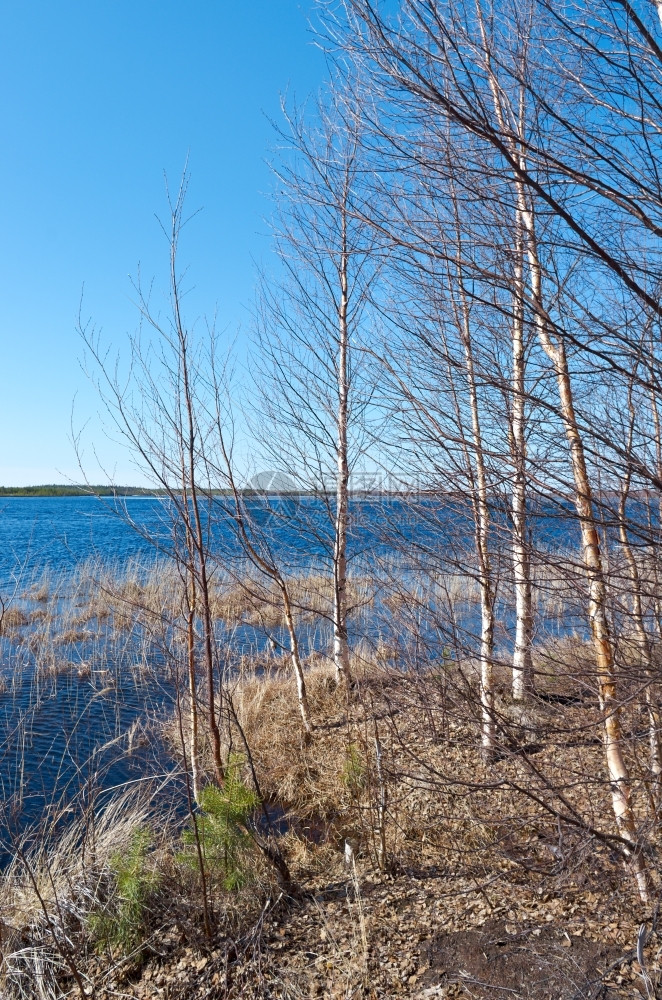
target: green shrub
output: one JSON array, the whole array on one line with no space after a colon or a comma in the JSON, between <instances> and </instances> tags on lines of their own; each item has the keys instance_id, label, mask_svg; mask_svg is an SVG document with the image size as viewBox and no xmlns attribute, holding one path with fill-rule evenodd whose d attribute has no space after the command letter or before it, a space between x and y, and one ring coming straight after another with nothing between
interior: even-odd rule
<instances>
[{"instance_id":1,"label":"green shrub","mask_svg":"<svg viewBox=\"0 0 662 1000\"><path fill-rule=\"evenodd\" d=\"M147 870L146 860L152 838L148 830L141 828L133 832L127 852L116 852L109 861L116 891L106 908L91 915L88 924L92 935L99 949L116 948L127 954L137 948L144 936L146 903L150 894L158 886L159 873Z\"/></svg>"},{"instance_id":2,"label":"green shrub","mask_svg":"<svg viewBox=\"0 0 662 1000\"><path fill-rule=\"evenodd\" d=\"M247 822L259 803L257 795L241 781L243 758L239 755L233 755L228 764L223 788L208 786L201 791L199 798L200 813L195 817L195 821L205 869L210 875L218 877L223 888L230 891L240 888L250 880L250 862L255 857L252 838L246 828ZM182 834L186 849L180 856L180 861L196 869L199 863L195 830L189 829Z\"/></svg>"}]
</instances>

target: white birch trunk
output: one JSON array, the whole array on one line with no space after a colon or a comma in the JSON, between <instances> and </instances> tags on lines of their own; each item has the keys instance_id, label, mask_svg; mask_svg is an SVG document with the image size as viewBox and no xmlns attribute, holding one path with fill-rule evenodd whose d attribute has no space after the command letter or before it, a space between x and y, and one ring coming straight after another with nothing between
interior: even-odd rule
<instances>
[{"instance_id":1,"label":"white birch trunk","mask_svg":"<svg viewBox=\"0 0 662 1000\"><path fill-rule=\"evenodd\" d=\"M489 528L490 522L487 483L476 383L468 304L466 300L458 267L458 281L462 307L462 335L469 392L475 471L474 505L475 519L475 541L478 569L481 615L480 668L481 730L481 743L485 760L493 759L496 748L496 732L494 712L494 685L493 670L494 648L494 600L489 549Z\"/></svg>"},{"instance_id":2,"label":"white birch trunk","mask_svg":"<svg viewBox=\"0 0 662 1000\"><path fill-rule=\"evenodd\" d=\"M542 286L542 270L539 259L533 212L528 205L523 181L517 173L515 179L518 213L522 224L529 270L537 333L543 350L552 363L556 375L561 415L569 448L575 492L575 504L580 524L584 565L588 584L589 599L588 616L595 653L599 697L603 720L603 740L611 790L612 806L619 834L630 843L629 853L642 902L650 902L650 886L632 805L629 775L623 754L620 708L616 695L613 648L609 631L606 604L606 592L600 543L593 510L592 497L583 444L576 418L572 388L563 341L553 341L548 330ZM500 89L492 67L490 50L479 1L477 5L489 83L496 116L504 138L510 142L510 154L519 166L519 175L524 171L526 164L521 151L515 142L506 138L512 134L503 114ZM521 129L524 113L520 106L519 119Z\"/></svg>"},{"instance_id":3,"label":"white birch trunk","mask_svg":"<svg viewBox=\"0 0 662 1000\"><path fill-rule=\"evenodd\" d=\"M652 780L652 799L656 810L660 804L660 786L662 775L662 748L660 738L660 717L655 684L650 641L645 624L639 568L627 531L626 508L630 485L630 472L628 471L622 484L618 513L619 537L628 567L631 585L631 612L635 638L647 679L645 695L648 716L649 730L650 767ZM629 449L632 444L632 421L629 439Z\"/></svg>"},{"instance_id":4,"label":"white birch trunk","mask_svg":"<svg viewBox=\"0 0 662 1000\"><path fill-rule=\"evenodd\" d=\"M620 835L632 844L629 853L642 901L647 903L650 897L649 880L640 846L637 826L632 806L629 774L624 758L620 707L616 694L613 647L609 630L606 606L606 591L600 542L593 511L592 495L586 464L583 443L576 420L572 388L563 341L553 342L548 331L543 307L542 272L537 253L533 216L528 208L522 207L522 218L525 228L533 298L536 309L536 324L541 345L553 365L557 379L561 414L569 447L575 490L575 504L580 523L583 557L588 584L589 602L588 610L589 622L595 652L599 698L603 719L603 740L611 790L612 806ZM520 186L521 207L525 205L524 193Z\"/></svg>"},{"instance_id":5,"label":"white birch trunk","mask_svg":"<svg viewBox=\"0 0 662 1000\"><path fill-rule=\"evenodd\" d=\"M512 344L512 420L511 451L513 463L513 480L511 501L512 531L512 553L516 619L516 629L512 673L512 693L514 700L522 701L533 688L532 647L533 621L529 546L527 533L525 386L524 293L524 249L521 230L521 222L518 217L517 224Z\"/></svg>"},{"instance_id":6,"label":"white birch trunk","mask_svg":"<svg viewBox=\"0 0 662 1000\"><path fill-rule=\"evenodd\" d=\"M288 591L284 581L279 579L278 584L281 590L285 617L290 641L290 654L296 681L298 702L304 730L307 737L312 736L313 726L311 720L304 675L299 653L297 634L294 623Z\"/></svg>"},{"instance_id":7,"label":"white birch trunk","mask_svg":"<svg viewBox=\"0 0 662 1000\"><path fill-rule=\"evenodd\" d=\"M336 459L337 463L336 502L333 563L334 583L333 627L334 635L334 662L337 682L349 687L351 680L347 622L347 551L349 465L348 460L348 400L349 394L348 365L349 343L348 320L348 285L346 235L346 218L343 214L343 244L339 274L341 289L339 316L337 443Z\"/></svg>"}]
</instances>

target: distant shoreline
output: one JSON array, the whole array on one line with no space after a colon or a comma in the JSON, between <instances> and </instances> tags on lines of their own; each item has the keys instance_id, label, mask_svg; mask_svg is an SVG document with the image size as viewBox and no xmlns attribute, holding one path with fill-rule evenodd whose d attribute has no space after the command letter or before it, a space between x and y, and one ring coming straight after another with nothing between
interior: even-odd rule
<instances>
[{"instance_id":1,"label":"distant shoreline","mask_svg":"<svg viewBox=\"0 0 662 1000\"><path fill-rule=\"evenodd\" d=\"M83 487L79 486L47 485L16 487L0 487L0 497L13 497L17 496L42 497L103 496L157 496L160 492L152 488L96 486Z\"/></svg>"},{"instance_id":2,"label":"distant shoreline","mask_svg":"<svg viewBox=\"0 0 662 1000\"><path fill-rule=\"evenodd\" d=\"M64 497L141 498L168 498L168 490L151 487L94 485L85 486L46 484L21 487L0 487L0 498L27 497L50 498ZM390 490L349 489L349 495L351 499L377 500L392 499L409 500L443 499L447 501L465 502L468 495L452 490ZM335 491L291 490L257 490L252 487L242 487L237 491L244 497L257 496L275 498L299 498L333 496ZM594 494L594 501L606 503L619 498L610 491ZM630 501L645 501L649 499L647 490L630 490ZM574 505L571 495L563 496L559 494L555 499L555 503ZM211 496L233 496L229 489L212 489ZM206 491L201 488L200 495L204 495Z\"/></svg>"}]
</instances>

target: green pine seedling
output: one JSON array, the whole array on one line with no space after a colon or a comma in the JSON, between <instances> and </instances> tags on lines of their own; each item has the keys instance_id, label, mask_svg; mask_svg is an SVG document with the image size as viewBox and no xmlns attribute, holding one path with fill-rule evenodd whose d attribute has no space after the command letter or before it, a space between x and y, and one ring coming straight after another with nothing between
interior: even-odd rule
<instances>
[{"instance_id":1,"label":"green pine seedling","mask_svg":"<svg viewBox=\"0 0 662 1000\"><path fill-rule=\"evenodd\" d=\"M246 827L247 822L259 803L257 795L241 781L243 758L239 755L232 755L228 764L223 789L212 785L203 788L199 797L200 814L195 817L197 832L206 869L210 874L218 876L224 889L232 891L242 887L250 880L251 872L248 862L253 844ZM182 836L187 849L179 856L179 860L193 868L198 868L195 830L188 829Z\"/></svg>"},{"instance_id":2,"label":"green pine seedling","mask_svg":"<svg viewBox=\"0 0 662 1000\"><path fill-rule=\"evenodd\" d=\"M160 877L158 873L147 869L146 862L148 852L152 842L150 832L142 827L133 832L127 852L117 852L110 858L110 868L114 878L116 894L106 908L91 915L87 923L99 951L108 948L117 949L126 954L136 949L144 936L146 904L149 896L157 887Z\"/></svg>"}]
</instances>

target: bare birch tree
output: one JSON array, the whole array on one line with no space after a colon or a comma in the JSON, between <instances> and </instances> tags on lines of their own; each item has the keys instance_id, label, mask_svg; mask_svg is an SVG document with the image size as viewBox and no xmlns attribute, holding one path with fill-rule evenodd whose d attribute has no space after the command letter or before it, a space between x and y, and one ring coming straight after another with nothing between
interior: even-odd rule
<instances>
[{"instance_id":1,"label":"bare birch tree","mask_svg":"<svg viewBox=\"0 0 662 1000\"><path fill-rule=\"evenodd\" d=\"M129 372L123 379L119 363L112 367L93 329L80 327L83 338L96 367L93 376L113 424L147 475L165 495L173 513L172 554L183 570L183 609L185 619L190 722L189 752L195 794L199 794L201 779L198 708L198 662L201 657L206 691L206 715L216 781L222 785L224 774L218 718L220 691L217 681L217 660L211 609L209 524L202 504L204 467L201 462L207 430L202 423L196 383L200 382L200 347L195 345L181 313L182 280L177 257L182 229L186 222L184 209L188 178L185 172L174 199L168 194L169 219L161 225L169 247L169 308L165 317L156 311L138 280L135 285L141 319L154 340L145 337L142 330L130 340Z\"/></svg>"},{"instance_id":2,"label":"bare birch tree","mask_svg":"<svg viewBox=\"0 0 662 1000\"><path fill-rule=\"evenodd\" d=\"M322 499L332 526L330 550L333 579L333 655L337 680L347 687L351 682L348 634L348 573L349 491L351 471L365 447L364 422L369 396L361 371L360 339L368 301L367 291L376 271L375 244L361 216L361 189L364 184L358 119L346 96L333 86L325 103L320 101L308 114L283 106L286 125L279 133L286 146L275 169L279 205L273 233L284 280L264 278L258 315L261 359L259 367L260 397L264 415L279 432L273 460L286 465L292 476Z\"/></svg>"}]
</instances>

